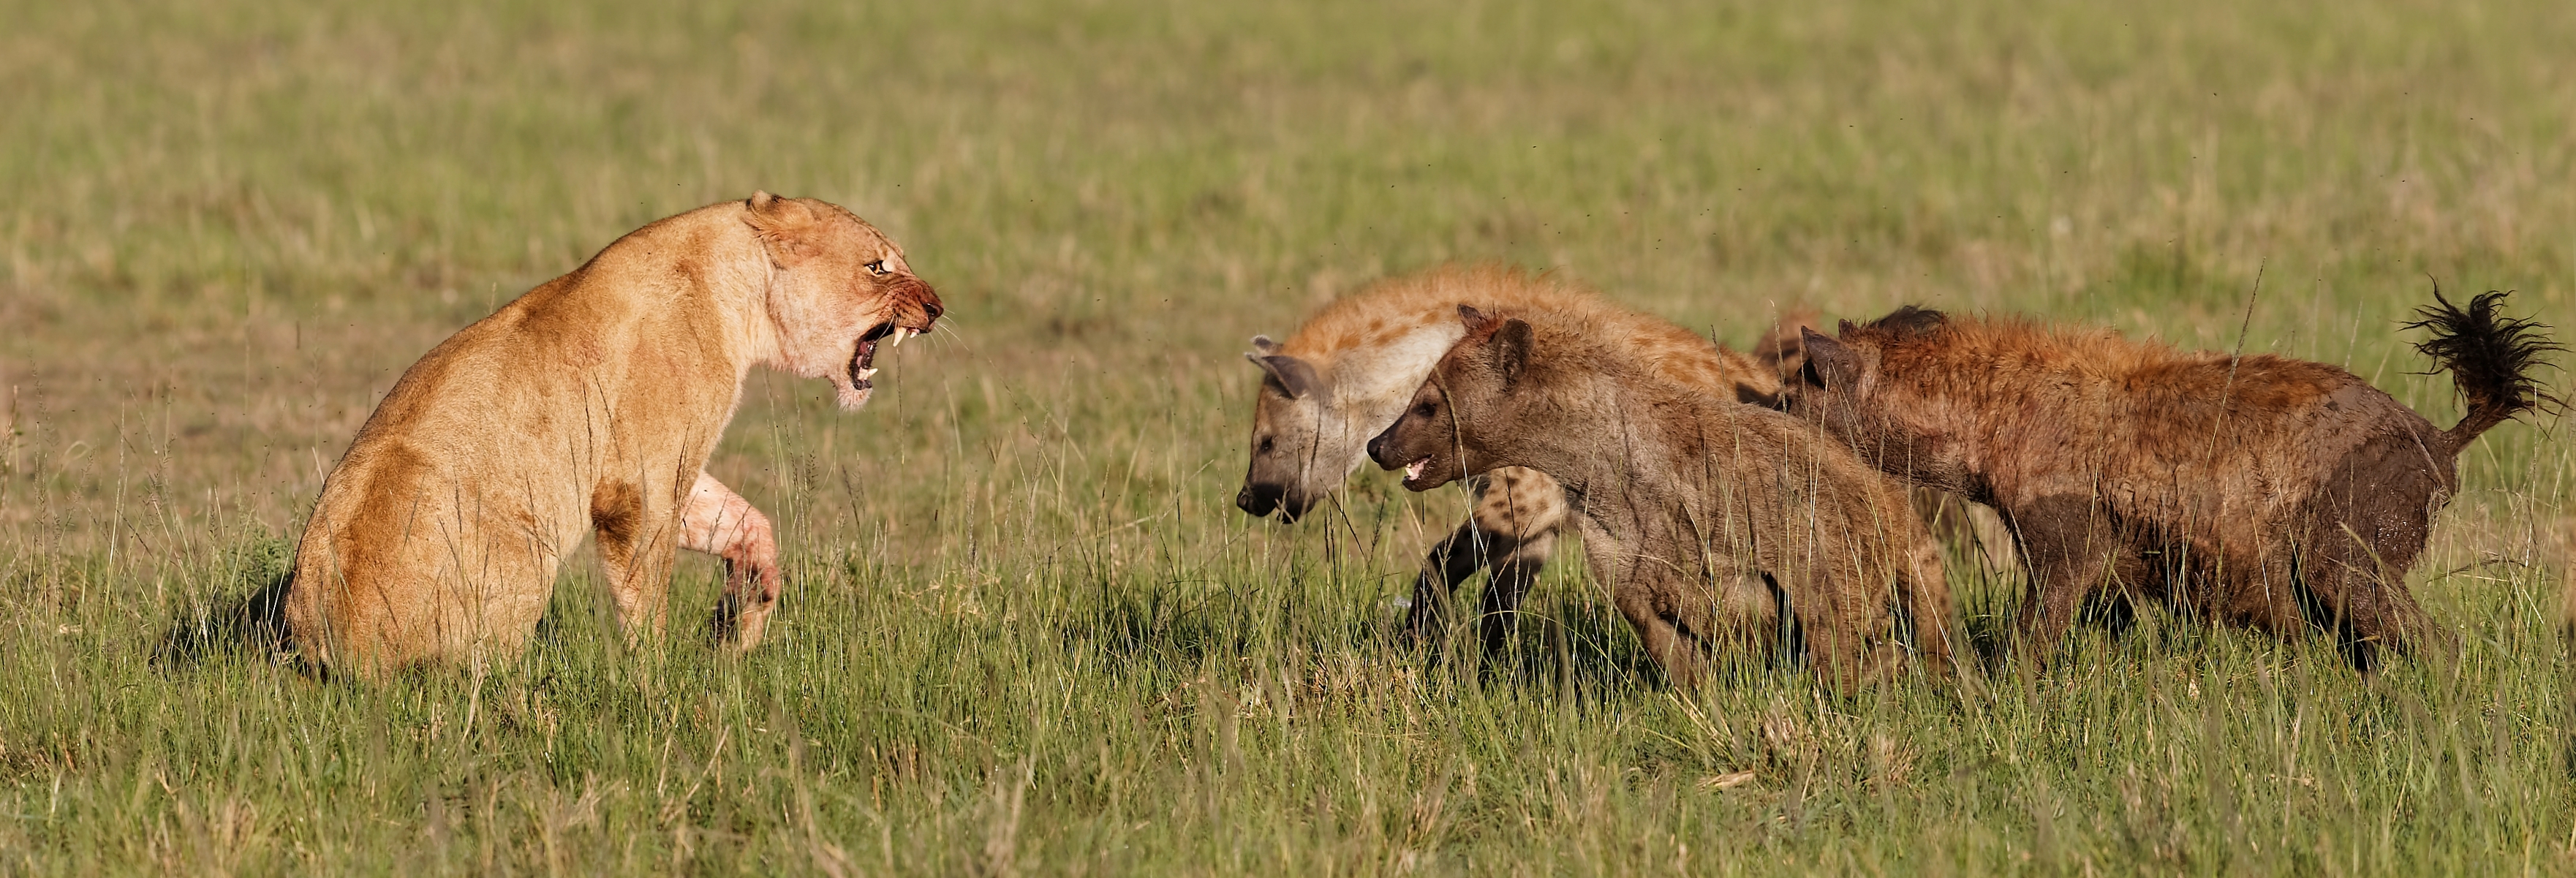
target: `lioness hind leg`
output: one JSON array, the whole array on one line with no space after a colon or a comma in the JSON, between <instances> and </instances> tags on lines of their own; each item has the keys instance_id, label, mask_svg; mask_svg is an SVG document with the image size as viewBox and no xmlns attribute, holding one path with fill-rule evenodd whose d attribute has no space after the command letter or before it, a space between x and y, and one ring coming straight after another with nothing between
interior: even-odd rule
<instances>
[{"instance_id":1,"label":"lioness hind leg","mask_svg":"<svg viewBox=\"0 0 2576 878\"><path fill-rule=\"evenodd\" d=\"M775 536L770 521L750 503L708 475L700 473L681 514L682 547L719 556L725 563L726 581L710 622L710 631L717 641L739 652L756 647L779 597L781 582Z\"/></svg>"},{"instance_id":2,"label":"lioness hind leg","mask_svg":"<svg viewBox=\"0 0 2576 878\"><path fill-rule=\"evenodd\" d=\"M668 584L672 568L674 535L669 525L669 506L668 493L655 493L630 481L607 481L594 488L590 513L600 557L622 632L630 648L648 645L662 629L666 615Z\"/></svg>"}]
</instances>

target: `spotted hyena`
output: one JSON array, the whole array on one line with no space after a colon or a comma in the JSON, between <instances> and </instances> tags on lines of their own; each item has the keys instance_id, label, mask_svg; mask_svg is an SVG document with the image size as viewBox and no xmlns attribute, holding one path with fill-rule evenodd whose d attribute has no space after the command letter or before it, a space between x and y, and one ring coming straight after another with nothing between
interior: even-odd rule
<instances>
[{"instance_id":1,"label":"spotted hyena","mask_svg":"<svg viewBox=\"0 0 2576 878\"><path fill-rule=\"evenodd\" d=\"M2451 373L2469 405L2465 419L2446 431L2341 367L2275 356L2182 351L2100 330L2051 326L2022 318L1961 319L1909 306L1863 327L1844 323L1837 337L1806 333L1807 366L1790 394L1792 410L1825 426L1889 474L1957 492L2002 511L2029 571L2029 589L2017 621L2021 651L2037 660L2060 643L2083 603L2096 602L2119 623L2137 598L2158 600L2184 613L2287 634L2318 626L2336 633L2356 667L2369 668L2376 650L2405 648L2434 633L2402 579L2425 543L2432 516L2457 488L2456 456L2475 437L2545 399L2533 375L2551 346L2534 324L2499 315L2502 293L2476 296L2464 310L2440 298L2411 326L2431 331L2418 349Z\"/></svg>"},{"instance_id":2,"label":"spotted hyena","mask_svg":"<svg viewBox=\"0 0 2576 878\"><path fill-rule=\"evenodd\" d=\"M1547 308L1582 313L1622 327L1643 355L1676 378L1726 400L1773 403L1780 386L1776 369L1664 321L1620 308L1559 277L1508 268L1452 266L1388 280L1322 308L1283 342L1258 337L1248 357L1266 373L1256 401L1250 463L1236 504L1249 514L1295 520L1340 487L1362 461L1367 440L1393 422L1439 357L1463 335L1456 309L1461 302L1487 308ZM1470 481L1476 496L1471 517L1431 549L1417 582L1407 628L1417 636L1436 637L1445 629L1449 599L1456 586L1481 567L1492 570L1480 612L1483 639L1490 653L1508 636L1509 620L1569 521L1561 488L1544 474L1505 467Z\"/></svg>"},{"instance_id":3,"label":"spotted hyena","mask_svg":"<svg viewBox=\"0 0 2576 878\"><path fill-rule=\"evenodd\" d=\"M1418 491L1500 467L1526 467L1554 478L1581 517L1621 549L1598 564L1613 601L1675 684L1687 687L1699 679L1702 655L1729 637L1741 582L1760 582L1777 614L1793 619L1820 674L1847 683L1900 669L1900 620L1910 621L1922 666L1939 674L1951 670L1950 603L1938 550L1898 486L1819 429L1778 411L1715 399L1694 384L1670 380L1657 357L1641 353L1626 328L1586 314L1546 309L1505 310L1491 316L1462 307L1463 338L1439 362L1396 421L1369 444L1369 454L1381 467L1404 470L1406 487Z\"/></svg>"}]
</instances>

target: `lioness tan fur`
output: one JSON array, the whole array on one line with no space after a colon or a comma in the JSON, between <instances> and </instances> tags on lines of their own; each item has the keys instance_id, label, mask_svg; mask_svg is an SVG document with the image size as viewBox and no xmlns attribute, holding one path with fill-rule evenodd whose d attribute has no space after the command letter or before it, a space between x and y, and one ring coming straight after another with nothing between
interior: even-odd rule
<instances>
[{"instance_id":1,"label":"lioness tan fur","mask_svg":"<svg viewBox=\"0 0 2576 878\"><path fill-rule=\"evenodd\" d=\"M1398 419L1369 445L1381 467L1405 470L1407 488L1421 491L1475 473L1512 465L1538 470L1559 481L1578 514L1611 538L1619 551L1597 562L1614 602L1676 685L1691 686L1701 675L1700 655L1727 638L1738 583L1766 582L1781 612L1797 621L1819 672L1845 683L1895 670L1896 616L1910 617L1923 666L1939 674L1951 671L1950 602L1938 550L1899 488L1822 430L1777 411L1714 399L1697 386L1672 381L1664 364L1630 344L1624 329L1583 314L1537 310L1486 315L1462 307L1464 336L1439 362Z\"/></svg>"},{"instance_id":2,"label":"lioness tan fur","mask_svg":"<svg viewBox=\"0 0 2576 878\"><path fill-rule=\"evenodd\" d=\"M546 608L561 559L594 531L621 626L633 640L660 630L676 546L724 557L729 579L714 618L716 634L738 650L756 645L780 589L774 534L766 517L701 470L736 407L743 379L754 364L831 380L845 409L866 403L878 342L930 331L942 308L933 290L913 275L899 246L837 205L762 193L659 220L618 239L578 269L532 290L436 347L408 370L380 403L328 479L300 543L283 609L290 646L310 666L378 676L406 666L505 657L520 651Z\"/></svg>"},{"instance_id":3,"label":"lioness tan fur","mask_svg":"<svg viewBox=\"0 0 2576 878\"><path fill-rule=\"evenodd\" d=\"M1366 441L1393 421L1442 354L1463 335L1456 309L1462 303L1486 309L1540 309L1583 314L1617 330L1672 378L1727 400L1768 400L1781 390L1780 368L1724 348L1670 322L1619 307L1559 276L1497 266L1448 266L1386 280L1323 307L1281 343L1258 336L1248 357L1266 373L1256 400L1250 464L1236 503L1249 514L1295 519L1341 486L1362 460ZM1515 610L1569 522L1560 486L1541 473L1508 467L1469 480L1476 496L1469 518L1430 551L1416 585L1406 629L1420 637L1445 631L1450 594L1481 567L1492 570L1480 612L1486 648L1499 649Z\"/></svg>"}]
</instances>

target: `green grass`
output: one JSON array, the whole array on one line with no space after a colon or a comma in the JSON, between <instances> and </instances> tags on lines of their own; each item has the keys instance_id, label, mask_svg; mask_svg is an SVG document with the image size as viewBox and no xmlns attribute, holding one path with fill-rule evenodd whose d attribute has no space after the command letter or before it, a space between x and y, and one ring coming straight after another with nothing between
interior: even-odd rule
<instances>
[{"instance_id":1,"label":"green grass","mask_svg":"<svg viewBox=\"0 0 2576 878\"><path fill-rule=\"evenodd\" d=\"M1465 508L1457 492L1412 496L1370 472L1329 516L1289 529L1232 510L1255 373L1236 352L1371 277L1459 258L1560 266L1625 301L1741 343L1781 305L1869 317L1901 303L2043 314L2216 349L2242 346L2345 364L2446 425L2460 408L2395 328L2430 292L2516 288L2512 310L2576 328L2576 7L2548 2L2136 6L2060 3L1049 5L537 4L428 8L0 2L0 417L0 873L1808 873L2576 873L2560 599L2570 542L2568 449L2555 418L2499 428L2463 457L2464 484L2413 579L2455 645L2360 680L2316 639L2288 643L2150 616L2121 641L2086 630L2053 670L1962 690L1908 684L1842 697L1787 669L1735 668L1702 693L1671 692L1569 557L1553 566L1531 604L1545 619L1484 677L1468 655L1432 667L1391 634L1417 553ZM682 636L628 653L583 560L523 662L372 686L315 683L237 653L155 664L161 634L275 578L329 463L400 369L446 334L644 221L758 188L838 200L902 240L952 317L889 370L869 411L838 415L823 385L758 375L712 469L780 521L792 584L768 646L731 661ZM1963 612L1990 637L2017 600L2017 582L1960 566ZM710 605L715 568L692 558L676 584L684 614Z\"/></svg>"}]
</instances>

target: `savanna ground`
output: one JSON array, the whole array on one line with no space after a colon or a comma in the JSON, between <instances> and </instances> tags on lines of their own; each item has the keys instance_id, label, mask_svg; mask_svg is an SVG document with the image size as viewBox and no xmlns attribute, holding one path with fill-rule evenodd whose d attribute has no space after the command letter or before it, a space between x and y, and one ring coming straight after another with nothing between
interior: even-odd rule
<instances>
[{"instance_id":1,"label":"savanna ground","mask_svg":"<svg viewBox=\"0 0 2576 878\"><path fill-rule=\"evenodd\" d=\"M2447 425L2460 407L2395 327L2430 292L2515 288L2514 311L2576 327L2576 7L2560 2L2171 3L1417 4L499 4L8 3L0 15L0 413L0 873L1986 873L2568 873L2576 870L2559 613L2571 460L2554 416L2498 429L2463 457L2465 482L2412 581L2456 644L2362 680L2320 639L2289 643L2152 616L2123 640L2087 630L2053 669L1958 690L1910 683L1843 697L1791 669L1739 668L1700 693L1668 690L1570 557L1550 568L1515 655L1429 664L1392 635L1418 551L1465 507L1454 489L1413 497L1372 471L1330 513L1293 528L1247 520L1230 507L1256 374L1236 354L1369 277L1460 259L1558 266L1626 301L1742 344L1782 304L1866 317L1900 304L2045 314L2204 347L2272 351L2344 364ZM237 651L160 647L277 575L324 472L398 372L440 338L645 221L759 188L844 202L903 241L952 316L893 364L871 409L839 415L822 384L758 375L712 469L780 520L793 582L768 646L738 661L680 632L638 654L620 645L583 557L524 661L373 686L312 682ZM1962 612L1991 646L2019 585L1961 558ZM710 605L716 568L692 559L676 585L681 619Z\"/></svg>"}]
</instances>

